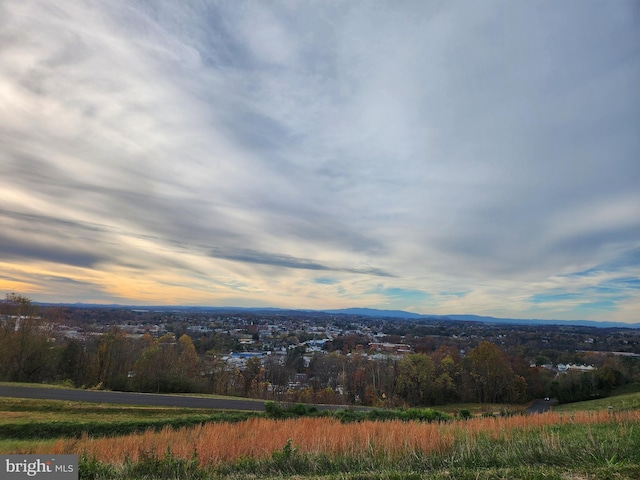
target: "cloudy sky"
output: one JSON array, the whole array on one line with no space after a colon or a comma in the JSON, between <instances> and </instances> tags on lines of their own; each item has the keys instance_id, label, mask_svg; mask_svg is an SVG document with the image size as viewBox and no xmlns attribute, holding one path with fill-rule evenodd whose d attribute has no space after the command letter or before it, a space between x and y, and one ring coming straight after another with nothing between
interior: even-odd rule
<instances>
[{"instance_id":1,"label":"cloudy sky","mask_svg":"<svg viewBox=\"0 0 640 480\"><path fill-rule=\"evenodd\" d=\"M589 319L640 322L640 7L637 1L249 1L76 1L0 0L0 293L18 292L38 301L144 304L181 304L323 308L360 307L403 309L426 314L479 314L518 318Z\"/></svg>"}]
</instances>

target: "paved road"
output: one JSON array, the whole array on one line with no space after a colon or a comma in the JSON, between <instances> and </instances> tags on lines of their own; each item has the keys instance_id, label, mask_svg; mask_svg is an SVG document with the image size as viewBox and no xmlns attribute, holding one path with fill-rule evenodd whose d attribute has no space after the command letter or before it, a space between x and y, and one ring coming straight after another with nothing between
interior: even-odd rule
<instances>
[{"instance_id":1,"label":"paved road","mask_svg":"<svg viewBox=\"0 0 640 480\"><path fill-rule=\"evenodd\" d=\"M534 413L543 413L551 409L552 403L551 401L540 400L536 400L527 408L527 412L531 414Z\"/></svg>"},{"instance_id":2,"label":"paved road","mask_svg":"<svg viewBox=\"0 0 640 480\"><path fill-rule=\"evenodd\" d=\"M264 402L238 399L223 399L172 395L103 391L76 390L66 389L28 387L10 386L0 386L0 397L61 400L70 401L107 403L116 404L181 407L186 408L201 408L264 411Z\"/></svg>"}]
</instances>

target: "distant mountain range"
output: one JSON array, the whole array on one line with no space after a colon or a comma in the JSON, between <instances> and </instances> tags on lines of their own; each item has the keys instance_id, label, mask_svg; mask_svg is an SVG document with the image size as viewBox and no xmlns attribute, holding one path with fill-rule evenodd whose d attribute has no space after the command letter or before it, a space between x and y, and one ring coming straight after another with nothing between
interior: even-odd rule
<instances>
[{"instance_id":1,"label":"distant mountain range","mask_svg":"<svg viewBox=\"0 0 640 480\"><path fill-rule=\"evenodd\" d=\"M324 313L340 315L352 315L382 318L405 319L409 320L432 319L458 321L477 322L491 324L540 325L582 326L604 328L640 328L640 323L631 323L604 321L578 320L515 319L465 314L437 315L428 315L398 310L386 310L367 308L355 308L320 310L300 309L288 309L273 307L242 307L224 306L220 307L204 306L138 306L114 304L87 304L83 303L61 304L34 302L34 304L45 306L64 306L82 308L123 308L135 310L163 311L226 312L263 312L276 313L295 312Z\"/></svg>"},{"instance_id":2,"label":"distant mountain range","mask_svg":"<svg viewBox=\"0 0 640 480\"><path fill-rule=\"evenodd\" d=\"M410 319L414 319L435 318L431 316L427 316L400 310L381 310L369 308L349 308L345 309L325 310L322 312L333 314L342 314L366 316L374 317L387 318Z\"/></svg>"},{"instance_id":3,"label":"distant mountain range","mask_svg":"<svg viewBox=\"0 0 640 480\"><path fill-rule=\"evenodd\" d=\"M388 318L425 319L431 319L478 322L492 324L549 325L583 326L605 328L625 327L628 328L640 328L640 323L631 323L604 321L576 320L556 320L534 319L523 319L501 318L466 314L436 315L424 315L397 310L381 310L366 308L349 308L337 310L326 310L327 313L342 314L349 314Z\"/></svg>"}]
</instances>

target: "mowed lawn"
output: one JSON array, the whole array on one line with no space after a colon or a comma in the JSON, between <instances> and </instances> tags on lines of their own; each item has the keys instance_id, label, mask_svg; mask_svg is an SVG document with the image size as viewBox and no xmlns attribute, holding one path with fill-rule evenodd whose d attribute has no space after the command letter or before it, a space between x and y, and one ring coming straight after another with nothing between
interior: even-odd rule
<instances>
[{"instance_id":1,"label":"mowed lawn","mask_svg":"<svg viewBox=\"0 0 640 480\"><path fill-rule=\"evenodd\" d=\"M554 411L567 413L581 411L595 411L610 410L613 412L625 411L629 410L640 409L640 391L639 391L604 398L581 402L570 403L561 405L554 407Z\"/></svg>"}]
</instances>

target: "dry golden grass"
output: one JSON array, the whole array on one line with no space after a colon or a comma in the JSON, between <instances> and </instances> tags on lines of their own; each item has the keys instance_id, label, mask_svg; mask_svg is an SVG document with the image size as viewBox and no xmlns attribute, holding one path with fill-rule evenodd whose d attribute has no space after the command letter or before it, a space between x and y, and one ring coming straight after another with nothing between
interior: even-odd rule
<instances>
[{"instance_id":1,"label":"dry golden grass","mask_svg":"<svg viewBox=\"0 0 640 480\"><path fill-rule=\"evenodd\" d=\"M106 463L121 465L127 458L135 462L142 455L153 453L161 457L169 447L174 457L191 458L195 451L202 466L236 461L241 458L269 458L274 451L279 451L288 441L302 453L356 457L381 457L393 461L417 454L442 453L452 449L457 439L463 439L471 444L480 434L495 439L508 439L526 430L537 429L556 424L590 424L633 421L640 422L640 410L612 414L605 412L579 412L568 415L549 413L531 416L518 416L503 418L479 418L441 423L427 423L395 421L351 423L343 424L336 420L325 418L307 418L280 420L254 419L239 423L218 423L174 430L167 428L159 432L149 432L113 438L88 438L59 440L48 452L60 454L65 453L86 454ZM560 441L550 433L547 437L548 442Z\"/></svg>"}]
</instances>

